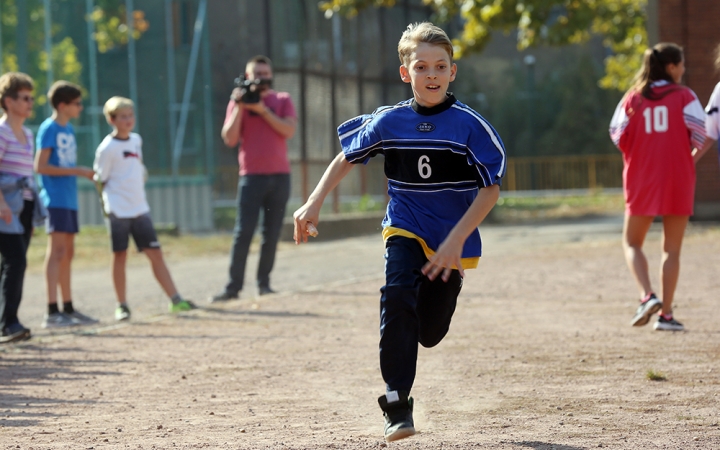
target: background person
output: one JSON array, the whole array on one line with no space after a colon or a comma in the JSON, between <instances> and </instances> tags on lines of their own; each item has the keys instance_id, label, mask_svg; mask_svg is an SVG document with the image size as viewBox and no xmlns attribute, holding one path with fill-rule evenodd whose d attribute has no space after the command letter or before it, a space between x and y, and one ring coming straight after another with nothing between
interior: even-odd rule
<instances>
[{"instance_id":1,"label":"background person","mask_svg":"<svg viewBox=\"0 0 720 450\"><path fill-rule=\"evenodd\" d=\"M707 138L704 146L693 155L696 162L704 155L706 151L713 147L717 146L717 143L720 138L720 83L717 83L712 93L705 110L707 115L706 120L706 130ZM716 47L715 54L715 69L720 72L720 44Z\"/></svg>"},{"instance_id":2,"label":"background person","mask_svg":"<svg viewBox=\"0 0 720 450\"><path fill-rule=\"evenodd\" d=\"M257 286L259 295L271 294L270 278L287 202L290 194L290 166L287 154L287 140L293 136L297 122L295 109L289 94L272 90L269 84L257 86L260 93L260 101L251 104L243 96L243 90L236 88L232 93L221 134L225 144L230 147L239 146L238 158L240 178L237 195L237 212L229 272L229 280L222 292L211 298L212 302L222 302L237 298L244 285L245 267L250 245L257 225L260 211L263 210L262 239L257 274ZM245 72L246 79L272 81L273 74L270 59L264 56L255 56L248 61Z\"/></svg>"},{"instance_id":3,"label":"background person","mask_svg":"<svg viewBox=\"0 0 720 450\"><path fill-rule=\"evenodd\" d=\"M113 256L112 273L118 304L115 310L115 319L120 321L130 319L130 310L127 304L126 291L126 266L129 237L132 236L138 249L148 257L155 277L170 300L169 308L170 312L188 311L195 308L194 304L184 299L178 292L165 262L151 217L144 187L146 172L143 162L142 139L139 134L132 132L135 125L134 104L130 99L119 97L112 97L105 104L103 112L109 125L113 127L112 133L106 137L97 148L94 165L97 181L103 184L102 192L104 211L108 218Z\"/></svg>"},{"instance_id":4,"label":"background person","mask_svg":"<svg viewBox=\"0 0 720 450\"><path fill-rule=\"evenodd\" d=\"M26 264L26 255L33 229L34 198L33 163L33 136L31 131L23 125L25 120L32 115L34 100L33 93L34 85L32 79L24 73L11 72L0 76L0 104L5 114L0 120L0 214L0 253L2 257L0 264L0 342L11 342L30 338L32 332L20 323L17 315L21 301Z\"/></svg>"},{"instance_id":5,"label":"background person","mask_svg":"<svg viewBox=\"0 0 720 450\"><path fill-rule=\"evenodd\" d=\"M98 321L75 310L72 302L71 285L71 265L74 253L74 238L79 231L78 216L78 197L76 176L82 176L92 181L94 173L89 167L76 166L77 148L74 129L69 120L78 118L83 108L80 87L66 81L57 81L49 88L48 97L53 109L53 114L40 125L37 136L35 164L35 170L40 176L41 193L40 197L48 211L45 227L48 234L48 244L45 261L45 266L48 300L48 309L42 324L43 329L95 323ZM63 303L62 311L58 308L57 297L58 287L61 292Z\"/></svg>"},{"instance_id":6,"label":"background person","mask_svg":"<svg viewBox=\"0 0 720 450\"><path fill-rule=\"evenodd\" d=\"M613 141L623 154L624 165L623 176L626 206L623 239L626 262L639 287L641 302L630 325L641 326L647 324L654 313L661 310L658 320L654 325L655 330L684 330L683 325L674 318L672 306L680 268L680 252L684 233L689 217L693 212L696 173L693 156L705 142L705 114L694 92L680 84L685 68L682 48L673 43L660 43L644 52L642 67L636 76L634 84L618 105L610 123L610 134ZM662 260L660 270L662 300L657 298L651 285L647 260L642 250L643 242L655 216L663 216Z\"/></svg>"}]
</instances>

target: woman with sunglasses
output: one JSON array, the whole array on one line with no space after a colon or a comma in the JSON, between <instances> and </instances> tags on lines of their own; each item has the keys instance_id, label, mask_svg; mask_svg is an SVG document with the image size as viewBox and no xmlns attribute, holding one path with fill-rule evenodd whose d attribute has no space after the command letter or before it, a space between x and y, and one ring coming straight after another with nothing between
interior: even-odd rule
<instances>
[{"instance_id":1,"label":"woman with sunglasses","mask_svg":"<svg viewBox=\"0 0 720 450\"><path fill-rule=\"evenodd\" d=\"M32 233L35 191L33 177L33 136L31 131L23 125L25 120L32 115L34 99L33 94L34 85L32 79L24 73L12 72L0 76L0 105L5 114L0 120L0 312L0 343L5 343L29 339L31 335L29 330L20 323L17 314L21 300L26 264L26 253Z\"/></svg>"}]
</instances>

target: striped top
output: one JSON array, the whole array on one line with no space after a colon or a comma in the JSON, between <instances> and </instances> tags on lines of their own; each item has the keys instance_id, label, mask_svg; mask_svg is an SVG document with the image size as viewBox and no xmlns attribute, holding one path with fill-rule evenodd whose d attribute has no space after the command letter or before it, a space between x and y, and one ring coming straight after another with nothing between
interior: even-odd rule
<instances>
[{"instance_id":1,"label":"striped top","mask_svg":"<svg viewBox=\"0 0 720 450\"><path fill-rule=\"evenodd\" d=\"M3 173L32 178L33 174L33 161L34 151L33 146L34 140L32 132L28 128L23 127L27 143L23 145L19 142L9 124L4 120L0 120L0 173Z\"/></svg>"}]
</instances>

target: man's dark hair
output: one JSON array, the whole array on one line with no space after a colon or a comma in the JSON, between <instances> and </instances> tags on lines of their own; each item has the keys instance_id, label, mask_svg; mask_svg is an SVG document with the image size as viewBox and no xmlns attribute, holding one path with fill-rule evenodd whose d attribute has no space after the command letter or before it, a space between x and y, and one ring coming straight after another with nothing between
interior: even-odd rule
<instances>
[{"instance_id":1,"label":"man's dark hair","mask_svg":"<svg viewBox=\"0 0 720 450\"><path fill-rule=\"evenodd\" d=\"M57 109L60 103L68 104L82 96L82 93L80 87L70 82L61 80L54 83L50 88L48 95L53 108Z\"/></svg>"},{"instance_id":2,"label":"man's dark hair","mask_svg":"<svg viewBox=\"0 0 720 450\"><path fill-rule=\"evenodd\" d=\"M257 55L249 59L246 65L259 63L263 63L272 66L271 60L267 56L261 55Z\"/></svg>"}]
</instances>

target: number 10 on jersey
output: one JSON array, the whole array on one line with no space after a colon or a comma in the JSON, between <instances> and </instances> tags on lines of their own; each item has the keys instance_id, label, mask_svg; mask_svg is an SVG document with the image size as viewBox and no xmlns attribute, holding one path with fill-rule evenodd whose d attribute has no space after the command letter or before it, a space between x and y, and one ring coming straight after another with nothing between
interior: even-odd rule
<instances>
[{"instance_id":1,"label":"number 10 on jersey","mask_svg":"<svg viewBox=\"0 0 720 450\"><path fill-rule=\"evenodd\" d=\"M662 133L667 131L669 126L668 122L668 106L660 105L653 108L646 108L643 113L645 121L645 130L648 135L654 132Z\"/></svg>"}]
</instances>

